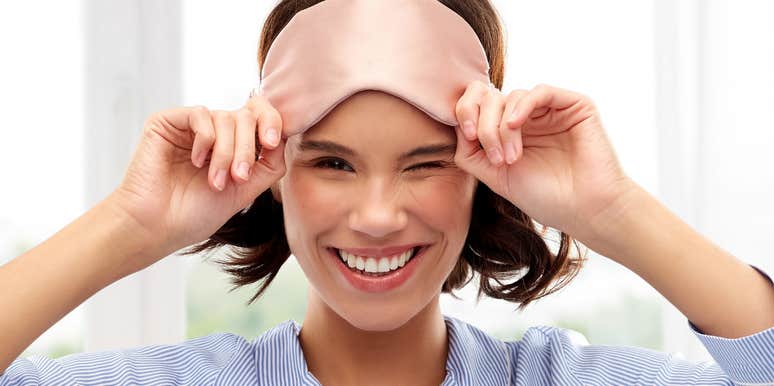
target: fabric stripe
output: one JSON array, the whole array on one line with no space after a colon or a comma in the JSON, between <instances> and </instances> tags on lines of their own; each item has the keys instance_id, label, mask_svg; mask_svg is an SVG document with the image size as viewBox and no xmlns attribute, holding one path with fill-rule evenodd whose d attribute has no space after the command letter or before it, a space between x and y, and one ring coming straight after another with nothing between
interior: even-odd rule
<instances>
[{"instance_id":1,"label":"fabric stripe","mask_svg":"<svg viewBox=\"0 0 774 386\"><path fill-rule=\"evenodd\" d=\"M489 385L601 385L617 384L648 385L700 384L705 385L774 385L774 327L739 339L728 339L704 334L688 321L689 326L717 362L689 362L677 354L670 354L637 347L592 345L576 332L553 327L539 326L528 329L520 341L505 342L495 339L476 327L454 317L444 316L449 335L449 352L446 365L447 375L442 386ZM129 385L321 385L308 370L298 338L301 326L289 319L249 342L234 334L220 333L190 340L177 345L156 345L122 350L75 354L56 359L37 356L16 359L0 378L0 385Z\"/></svg>"}]
</instances>

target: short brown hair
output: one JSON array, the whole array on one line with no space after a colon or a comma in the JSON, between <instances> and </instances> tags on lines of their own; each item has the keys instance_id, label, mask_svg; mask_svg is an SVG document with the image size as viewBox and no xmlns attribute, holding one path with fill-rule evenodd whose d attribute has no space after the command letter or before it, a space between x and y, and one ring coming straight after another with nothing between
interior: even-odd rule
<instances>
[{"instance_id":1,"label":"short brown hair","mask_svg":"<svg viewBox=\"0 0 774 386\"><path fill-rule=\"evenodd\" d=\"M577 241L561 231L556 254L551 251L544 238L547 228L543 226L539 233L532 219L507 200L491 191L486 185L479 183L474 195L471 222L464 247L454 268L443 284L442 292L449 293L464 286L474 278L474 272L479 274L479 299L483 293L490 297L518 303L521 310L531 302L561 289L577 274L585 257L569 257L572 242L580 252ZM217 261L232 278L233 289L259 281L258 290L248 303L256 301L271 283L291 253L285 234L282 206L268 189L258 197L248 209L233 216L209 239L186 250L182 254L191 254L226 246L230 247L232 254L227 254L227 260ZM490 80L498 89L502 88L504 74L505 42L499 17L489 0L438 0L470 23L482 43L490 64ZM325 0L281 0L269 14L264 24L259 42L258 63L261 68L269 48L279 33L296 13Z\"/></svg>"}]
</instances>

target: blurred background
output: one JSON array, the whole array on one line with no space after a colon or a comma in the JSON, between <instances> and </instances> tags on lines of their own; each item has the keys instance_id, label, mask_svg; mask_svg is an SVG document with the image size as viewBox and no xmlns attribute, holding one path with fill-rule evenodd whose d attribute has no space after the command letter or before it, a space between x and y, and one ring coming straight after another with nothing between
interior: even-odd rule
<instances>
[{"instance_id":1,"label":"blurred background","mask_svg":"<svg viewBox=\"0 0 774 386\"><path fill-rule=\"evenodd\" d=\"M540 1L493 0L502 18L508 38L508 59L504 92L545 83L587 94L596 102L617 153L627 173L708 238L745 261L774 273L774 260L768 247L774 224L774 154L774 126L774 3L763 0L730 1L726 0ZM151 112L175 106L201 104L213 109L238 109L259 79L256 58L260 28L274 1L257 0L228 2L128 0L120 2L35 0L0 3L0 72L3 149L0 162L5 166L0 201L0 263L10 260L51 236L107 195L118 184L135 147L144 120ZM303 321L308 283L292 256L266 294L255 305L245 306L255 287L229 292L230 283L211 261L222 251L210 256L170 257L101 291L48 330L23 355L60 356L76 352L180 341L217 332L233 332L250 339L285 320ZM513 304L487 299L476 303L473 284L458 293L462 301L443 295L442 310L503 339L517 340L529 326L550 325L578 330L593 344L633 345L680 353L695 361L710 358L691 333L684 317L638 276L602 256L593 254L579 277L565 289L517 313Z\"/></svg>"}]
</instances>

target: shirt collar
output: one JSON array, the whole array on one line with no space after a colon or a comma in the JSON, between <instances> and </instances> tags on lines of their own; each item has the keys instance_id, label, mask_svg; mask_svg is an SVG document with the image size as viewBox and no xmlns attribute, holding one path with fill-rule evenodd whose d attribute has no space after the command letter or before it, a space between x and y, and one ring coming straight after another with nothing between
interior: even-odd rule
<instances>
[{"instance_id":1,"label":"shirt collar","mask_svg":"<svg viewBox=\"0 0 774 386\"><path fill-rule=\"evenodd\" d=\"M511 385L510 375L511 366L511 357L509 349L505 343L490 336L481 330L459 319L444 315L449 335L449 352L446 367L448 376L442 385Z\"/></svg>"},{"instance_id":2,"label":"shirt collar","mask_svg":"<svg viewBox=\"0 0 774 386\"><path fill-rule=\"evenodd\" d=\"M449 336L449 352L446 365L447 375L441 386L510 384L511 355L505 343L490 336L479 329L459 319L444 315L444 318ZM298 337L302 326L293 320L288 320L260 335L256 347L256 363L258 367L258 377L266 384L297 384L320 385L308 369Z\"/></svg>"}]
</instances>

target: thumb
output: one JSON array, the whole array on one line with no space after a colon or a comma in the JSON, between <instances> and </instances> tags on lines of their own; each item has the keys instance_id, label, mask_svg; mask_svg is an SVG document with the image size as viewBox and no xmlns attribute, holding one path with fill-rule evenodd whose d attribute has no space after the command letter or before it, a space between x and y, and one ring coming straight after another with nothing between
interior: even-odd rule
<instances>
[{"instance_id":1,"label":"thumb","mask_svg":"<svg viewBox=\"0 0 774 386\"><path fill-rule=\"evenodd\" d=\"M259 159L253 164L250 179L244 183L240 185L237 193L238 201L250 203L258 196L265 191L285 174L286 168L284 154L286 139L281 139L278 145L274 149L262 148Z\"/></svg>"},{"instance_id":2,"label":"thumb","mask_svg":"<svg viewBox=\"0 0 774 386\"><path fill-rule=\"evenodd\" d=\"M457 140L457 144L455 152L455 163L462 169L475 177L482 182L488 185L495 181L496 175L497 167L491 164L484 151L479 145L478 139L468 140L464 135L460 126L458 124L455 128Z\"/></svg>"}]
</instances>

